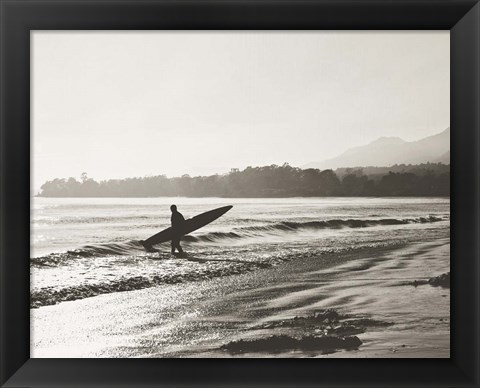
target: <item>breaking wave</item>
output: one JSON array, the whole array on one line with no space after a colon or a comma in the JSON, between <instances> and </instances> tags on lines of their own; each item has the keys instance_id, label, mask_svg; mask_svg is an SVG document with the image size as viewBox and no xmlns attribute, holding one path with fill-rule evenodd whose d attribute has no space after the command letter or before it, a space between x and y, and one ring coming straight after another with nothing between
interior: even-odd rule
<instances>
[{"instance_id":1,"label":"breaking wave","mask_svg":"<svg viewBox=\"0 0 480 388\"><path fill-rule=\"evenodd\" d=\"M139 276L123 278L112 281L95 284L86 284L63 288L61 289L45 288L31 292L30 307L33 308L57 304L61 302L82 299L99 295L118 292L138 290L164 284L176 284L191 281L195 281L245 273L262 268L269 268L276 264L274 261L270 262L252 262L236 260L207 260L212 264L204 268L198 266L195 271L184 273L166 273L149 276ZM203 259L193 259L201 262Z\"/></svg>"},{"instance_id":2,"label":"breaking wave","mask_svg":"<svg viewBox=\"0 0 480 388\"><path fill-rule=\"evenodd\" d=\"M212 232L207 234L196 236L187 236L183 237L183 241L196 242L212 242L224 239L238 239L252 237L259 237L266 235L293 232L309 229L313 230L351 228L362 228L376 226L385 226L402 225L420 223L431 223L441 221L444 219L430 215L429 217L423 217L403 219L336 219L323 221L291 222L287 221L268 225L252 226L238 228L234 228L232 232Z\"/></svg>"},{"instance_id":3,"label":"breaking wave","mask_svg":"<svg viewBox=\"0 0 480 388\"><path fill-rule=\"evenodd\" d=\"M423 217L400 219L393 218L387 219L336 219L323 221L291 222L287 221L268 225L249 226L233 228L232 232L212 232L196 235L188 235L183 237L182 241L193 244L210 243L220 243L225 240L232 239L236 240L252 238L258 238L297 232L304 230L338 229L345 228L363 228L377 226L387 226L402 225L420 223L430 223L442 221L443 218L432 216L427 217ZM65 261L78 258L89 258L109 256L136 255L145 254L145 250L138 240L132 240L131 241L116 243L94 244L84 246L78 249L60 253L53 253L46 256L31 258L31 264L35 266L55 266Z\"/></svg>"},{"instance_id":4,"label":"breaking wave","mask_svg":"<svg viewBox=\"0 0 480 388\"><path fill-rule=\"evenodd\" d=\"M86 245L81 248L58 253L54 253L44 256L31 258L30 263L35 266L56 266L68 260L82 258L89 258L118 255L117 256L137 254L142 252L145 253L143 246L137 240L132 240L124 243L111 243Z\"/></svg>"}]
</instances>

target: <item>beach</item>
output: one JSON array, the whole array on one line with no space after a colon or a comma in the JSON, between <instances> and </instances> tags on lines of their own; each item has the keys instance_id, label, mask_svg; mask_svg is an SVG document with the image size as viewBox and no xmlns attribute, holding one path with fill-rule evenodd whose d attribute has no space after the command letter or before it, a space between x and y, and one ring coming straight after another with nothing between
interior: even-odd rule
<instances>
[{"instance_id":1,"label":"beach","mask_svg":"<svg viewBox=\"0 0 480 388\"><path fill-rule=\"evenodd\" d=\"M351 251L304 256L272 266L242 273L174 284L167 284L131 291L109 293L32 309L32 357L332 357L450 357L450 288L436 287L426 283L429 279L450 271L450 243L447 235L420 242L410 242L384 247L364 247ZM185 259L170 259L192 261L197 265L208 265L209 260L192 257ZM328 341L315 341L314 337L334 338Z\"/></svg>"},{"instance_id":2,"label":"beach","mask_svg":"<svg viewBox=\"0 0 480 388\"><path fill-rule=\"evenodd\" d=\"M34 358L450 358L450 239L451 223L450 36L448 31L397 32L299 31L241 31L79 32L37 31L31 34L31 108L29 188L6 190L10 193L30 192L29 245L29 258L30 356ZM18 218L6 222L8 248L17 242L16 229L25 231L25 214L20 205ZM11 188L23 185L23 179L12 181Z\"/></svg>"}]
</instances>

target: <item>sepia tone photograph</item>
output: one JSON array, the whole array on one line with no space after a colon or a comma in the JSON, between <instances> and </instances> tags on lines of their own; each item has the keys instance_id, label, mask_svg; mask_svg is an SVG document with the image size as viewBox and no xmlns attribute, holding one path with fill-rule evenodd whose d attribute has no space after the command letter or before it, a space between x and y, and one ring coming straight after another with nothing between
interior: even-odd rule
<instances>
[{"instance_id":1,"label":"sepia tone photograph","mask_svg":"<svg viewBox=\"0 0 480 388\"><path fill-rule=\"evenodd\" d=\"M450 358L450 31L108 31L31 31L31 249L30 274L31 358Z\"/></svg>"}]
</instances>

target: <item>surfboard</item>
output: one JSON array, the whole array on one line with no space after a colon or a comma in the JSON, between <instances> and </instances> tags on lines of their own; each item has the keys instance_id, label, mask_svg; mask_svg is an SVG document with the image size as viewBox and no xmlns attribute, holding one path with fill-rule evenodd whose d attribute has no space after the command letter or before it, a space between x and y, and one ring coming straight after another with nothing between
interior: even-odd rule
<instances>
[{"instance_id":1,"label":"surfboard","mask_svg":"<svg viewBox=\"0 0 480 388\"><path fill-rule=\"evenodd\" d=\"M230 205L211 210L193 217L189 219L185 220L184 230L183 235L188 234L214 221L230 210L233 206ZM145 248L149 248L154 245L159 244L170 241L172 238L172 228L170 227L162 231L141 242Z\"/></svg>"}]
</instances>

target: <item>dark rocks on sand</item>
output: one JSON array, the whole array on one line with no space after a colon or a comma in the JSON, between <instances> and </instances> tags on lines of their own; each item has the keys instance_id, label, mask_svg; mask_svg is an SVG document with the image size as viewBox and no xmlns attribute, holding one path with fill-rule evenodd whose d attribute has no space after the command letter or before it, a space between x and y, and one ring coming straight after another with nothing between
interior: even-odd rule
<instances>
[{"instance_id":1,"label":"dark rocks on sand","mask_svg":"<svg viewBox=\"0 0 480 388\"><path fill-rule=\"evenodd\" d=\"M243 340L233 341L221 347L221 349L233 352L270 352L290 350L315 350L326 351L334 349L356 349L362 344L361 340L355 336L345 337L345 338L333 336L304 336L300 338L296 338L285 335L274 335L268 337L249 340Z\"/></svg>"},{"instance_id":2,"label":"dark rocks on sand","mask_svg":"<svg viewBox=\"0 0 480 388\"><path fill-rule=\"evenodd\" d=\"M307 316L296 316L293 318L285 320L272 322L265 324L260 327L265 329L279 327L293 327L301 325L303 327L309 326L320 327L324 327L318 325L325 324L329 324L337 322L343 317L339 313L332 309L328 309L326 310L322 310L311 315Z\"/></svg>"},{"instance_id":3,"label":"dark rocks on sand","mask_svg":"<svg viewBox=\"0 0 480 388\"><path fill-rule=\"evenodd\" d=\"M390 322L380 321L365 317L360 317L348 315L343 315L332 309L327 309L316 312L308 316L295 316L294 318L278 321L270 322L253 328L256 329L291 328L301 330L310 330L321 331L328 335L335 335L339 336L354 335L364 333L368 327L383 327L393 325Z\"/></svg>"},{"instance_id":4,"label":"dark rocks on sand","mask_svg":"<svg viewBox=\"0 0 480 388\"><path fill-rule=\"evenodd\" d=\"M340 317L340 316L335 310L331 309L327 309L315 314L314 316L316 321L324 322L325 321L338 321Z\"/></svg>"},{"instance_id":5,"label":"dark rocks on sand","mask_svg":"<svg viewBox=\"0 0 480 388\"><path fill-rule=\"evenodd\" d=\"M292 318L275 321L252 327L253 330L270 330L269 336L252 339L242 339L223 345L221 349L233 352L277 352L289 350L319 351L323 353L329 353L344 349L356 349L363 343L356 335L364 333L371 327L383 327L393 325L389 322L375 320L369 317L341 314L332 309L318 311L306 316L296 316ZM272 335L271 330L276 330L276 334Z\"/></svg>"},{"instance_id":6,"label":"dark rocks on sand","mask_svg":"<svg viewBox=\"0 0 480 388\"><path fill-rule=\"evenodd\" d=\"M416 280L411 283L410 284L416 287L421 285L425 285L428 284L432 286L446 288L450 288L450 272L443 274L436 277L431 278L428 280Z\"/></svg>"},{"instance_id":7,"label":"dark rocks on sand","mask_svg":"<svg viewBox=\"0 0 480 388\"><path fill-rule=\"evenodd\" d=\"M450 272L443 274L433 278L428 279L428 284L432 285L433 286L438 286L444 288L450 288Z\"/></svg>"}]
</instances>

